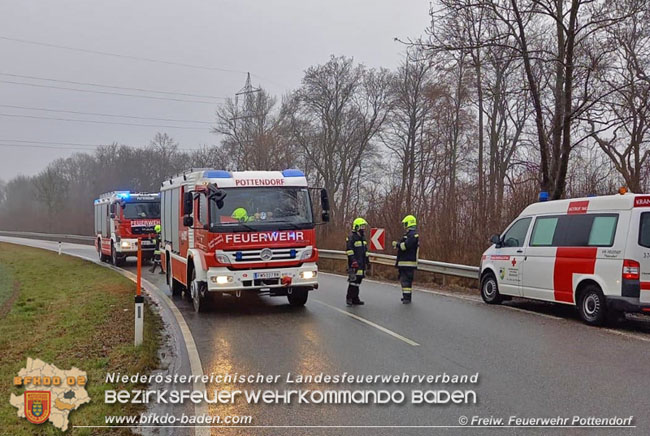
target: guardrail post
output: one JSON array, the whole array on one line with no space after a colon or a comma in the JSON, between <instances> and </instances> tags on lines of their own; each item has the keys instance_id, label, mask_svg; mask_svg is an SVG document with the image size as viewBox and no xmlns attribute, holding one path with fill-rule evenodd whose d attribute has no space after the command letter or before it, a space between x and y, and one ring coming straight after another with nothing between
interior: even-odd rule
<instances>
[{"instance_id":1,"label":"guardrail post","mask_svg":"<svg viewBox=\"0 0 650 436\"><path fill-rule=\"evenodd\" d=\"M137 244L137 274L136 285L135 308L135 340L134 342L135 346L141 345L143 341L143 321L144 299L141 293L142 260L141 245L141 239L138 237Z\"/></svg>"},{"instance_id":2,"label":"guardrail post","mask_svg":"<svg viewBox=\"0 0 650 436\"><path fill-rule=\"evenodd\" d=\"M62 245L61 241L58 241L58 255L61 255L62 253Z\"/></svg>"}]
</instances>

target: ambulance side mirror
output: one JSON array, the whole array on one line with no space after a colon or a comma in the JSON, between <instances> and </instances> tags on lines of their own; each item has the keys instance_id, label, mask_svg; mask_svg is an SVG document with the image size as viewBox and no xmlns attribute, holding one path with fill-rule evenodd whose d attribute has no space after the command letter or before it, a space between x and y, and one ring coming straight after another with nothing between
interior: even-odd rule
<instances>
[{"instance_id":1,"label":"ambulance side mirror","mask_svg":"<svg viewBox=\"0 0 650 436\"><path fill-rule=\"evenodd\" d=\"M192 192L185 192L183 196L183 215L187 216L192 214L193 210L193 200L194 200Z\"/></svg>"},{"instance_id":2,"label":"ambulance side mirror","mask_svg":"<svg viewBox=\"0 0 650 436\"><path fill-rule=\"evenodd\" d=\"M500 235L496 234L495 234L491 236L490 243L491 241L494 245L495 243L496 248L500 248L502 247L502 243Z\"/></svg>"}]
</instances>

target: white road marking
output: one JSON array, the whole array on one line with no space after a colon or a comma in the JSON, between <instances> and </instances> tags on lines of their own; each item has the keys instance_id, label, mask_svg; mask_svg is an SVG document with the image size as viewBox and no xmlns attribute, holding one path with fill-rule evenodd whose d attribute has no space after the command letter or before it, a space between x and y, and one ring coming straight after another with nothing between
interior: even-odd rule
<instances>
[{"instance_id":1,"label":"white road marking","mask_svg":"<svg viewBox=\"0 0 650 436\"><path fill-rule=\"evenodd\" d=\"M393 331L379 325L362 317L343 310L315 298L314 301L322 305L326 306L339 312L343 314L353 318L366 324L377 329L413 346L421 346L416 342L411 340Z\"/></svg>"},{"instance_id":2,"label":"white road marking","mask_svg":"<svg viewBox=\"0 0 650 436\"><path fill-rule=\"evenodd\" d=\"M191 374L199 378L203 375L202 365L196 344L189 328L181 313L177 307L165 293L146 279L142 278L143 289L151 295L153 291L169 308L177 322L181 331L190 363ZM64 254L80 258L98 265L109 268L129 279L135 283L137 279L136 274L126 270L101 262L95 258L91 258L82 254L71 253L64 249ZM51 241L31 240L22 240L22 238L13 238L20 241L9 240L5 237L0 237L0 240L4 240L11 243L16 243L57 252L59 248L57 242L52 242L56 247L50 247L39 245L28 241L49 242ZM195 415L209 415L208 405L202 402L195 405ZM199 436L210 436L210 431L209 427L195 427L195 435ZM201 381L194 381L193 386L194 390L205 391L205 384ZM90 246L80 246L86 248Z\"/></svg>"},{"instance_id":3,"label":"white road marking","mask_svg":"<svg viewBox=\"0 0 650 436\"><path fill-rule=\"evenodd\" d=\"M481 303L481 299L477 297L475 298L470 296L454 294L453 293L426 289L418 288L414 288L414 291L449 297L477 303ZM501 308L520 312L535 316L542 317L550 319L567 321L566 318L556 316L548 314L524 309L507 305L500 305L495 308ZM633 339L637 339L646 342L650 342L650 336L646 336L629 332L606 328L599 329L602 331ZM400 289L399 285L396 284L369 279L364 279L364 282L368 282L393 287ZM339 278L344 276L337 274L323 272L319 274L334 276ZM589 328L595 328L581 324L579 325Z\"/></svg>"},{"instance_id":4,"label":"white road marking","mask_svg":"<svg viewBox=\"0 0 650 436\"><path fill-rule=\"evenodd\" d=\"M606 328L602 329L602 330L610 333L625 337L641 340L641 341L650 342L650 337L627 332L626 331L622 331Z\"/></svg>"}]
</instances>

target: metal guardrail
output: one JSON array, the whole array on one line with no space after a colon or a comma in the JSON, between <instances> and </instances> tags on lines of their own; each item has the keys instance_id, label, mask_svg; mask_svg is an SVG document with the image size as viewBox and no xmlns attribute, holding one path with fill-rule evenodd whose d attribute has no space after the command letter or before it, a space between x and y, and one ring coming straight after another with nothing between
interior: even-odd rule
<instances>
[{"instance_id":1,"label":"metal guardrail","mask_svg":"<svg viewBox=\"0 0 650 436\"><path fill-rule=\"evenodd\" d=\"M25 237L23 238L38 239L50 240L59 241L66 241L64 242L74 241L86 244L92 244L96 238L92 236L76 235L56 234L52 234L33 232L5 231L0 231L0 235L4 236Z\"/></svg>"},{"instance_id":2,"label":"metal guardrail","mask_svg":"<svg viewBox=\"0 0 650 436\"><path fill-rule=\"evenodd\" d=\"M480 268L475 266L462 265L443 262L419 259L418 262L418 270L434 273L474 279L478 279L479 272ZM396 256L377 253L370 253L370 259L371 263L393 266L396 261ZM319 249L319 256L325 259L343 260L347 260L347 256L344 251L335 250Z\"/></svg>"},{"instance_id":3,"label":"metal guardrail","mask_svg":"<svg viewBox=\"0 0 650 436\"><path fill-rule=\"evenodd\" d=\"M417 269L422 271L439 274L473 279L477 279L479 274L479 267L427 260L419 259ZM94 240L93 236L53 234L31 232L0 231L0 235L43 239L52 240L77 241L87 244L91 244ZM372 263L391 266L395 265L396 256L377 253L370 253L370 259ZM319 256L325 259L340 260L347 260L347 256L344 251L323 249L319 249Z\"/></svg>"}]
</instances>

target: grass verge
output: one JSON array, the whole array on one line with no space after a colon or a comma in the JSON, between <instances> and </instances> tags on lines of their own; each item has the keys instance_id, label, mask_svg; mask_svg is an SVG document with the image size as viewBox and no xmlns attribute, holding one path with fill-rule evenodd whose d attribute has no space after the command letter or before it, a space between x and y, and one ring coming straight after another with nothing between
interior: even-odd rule
<instances>
[{"instance_id":1,"label":"grass verge","mask_svg":"<svg viewBox=\"0 0 650 436\"><path fill-rule=\"evenodd\" d=\"M144 344L138 347L133 347L134 329L133 302L136 286L129 280L111 270L74 257L63 256L44 250L4 243L0 243L0 273L4 278L0 280L0 296L12 294L12 286L17 286L17 295L0 320L0 435L62 434L50 423L35 425L17 416L17 410L9 402L10 393L22 394L22 388L12 387L13 377L25 366L27 358L38 358L63 370L75 367L87 372L88 380L86 389L92 401L69 413L69 434L82 435L92 434L90 429L71 429L75 425L104 425L104 415L135 415L143 409L134 405L106 405L103 400L105 390L122 388L121 384L104 384L106 372L147 373L158 366L157 352L162 340L161 334L162 324L160 317L145 304ZM132 434L127 429L102 429L101 434Z\"/></svg>"}]
</instances>

